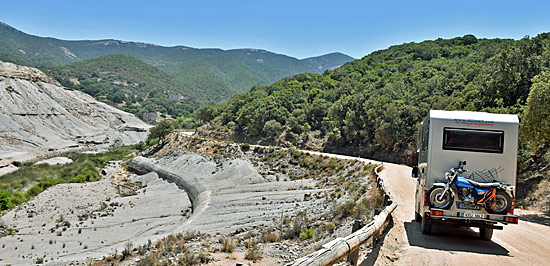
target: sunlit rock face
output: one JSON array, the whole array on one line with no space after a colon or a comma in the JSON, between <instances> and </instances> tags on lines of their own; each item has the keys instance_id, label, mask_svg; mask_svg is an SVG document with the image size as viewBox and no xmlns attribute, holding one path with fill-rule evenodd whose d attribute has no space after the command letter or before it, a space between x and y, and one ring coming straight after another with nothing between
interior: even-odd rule
<instances>
[{"instance_id":1,"label":"sunlit rock face","mask_svg":"<svg viewBox=\"0 0 550 266\"><path fill-rule=\"evenodd\" d=\"M133 144L145 139L149 126L131 114L119 110L106 104L97 101L85 93L64 88L60 84L37 69L0 61L0 166L6 166L16 162L21 162L52 153L59 153L71 150L83 150L104 149L114 145Z\"/></svg>"}]
</instances>

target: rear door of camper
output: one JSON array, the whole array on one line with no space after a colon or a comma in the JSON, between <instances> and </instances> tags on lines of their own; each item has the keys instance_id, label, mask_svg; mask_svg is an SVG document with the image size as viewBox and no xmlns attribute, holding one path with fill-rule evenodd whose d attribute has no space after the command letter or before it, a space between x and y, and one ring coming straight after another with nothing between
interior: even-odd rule
<instances>
[{"instance_id":1,"label":"rear door of camper","mask_svg":"<svg viewBox=\"0 0 550 266\"><path fill-rule=\"evenodd\" d=\"M455 111L442 111L430 110L428 160L428 174L425 188L429 189L436 180L444 180L444 173L453 167L457 167L458 161L467 161L465 177L477 172L496 171L498 172L490 178L506 183L515 185L516 177L519 119L514 115L493 114L477 112ZM491 182L494 180L477 180L480 181Z\"/></svg>"}]
</instances>

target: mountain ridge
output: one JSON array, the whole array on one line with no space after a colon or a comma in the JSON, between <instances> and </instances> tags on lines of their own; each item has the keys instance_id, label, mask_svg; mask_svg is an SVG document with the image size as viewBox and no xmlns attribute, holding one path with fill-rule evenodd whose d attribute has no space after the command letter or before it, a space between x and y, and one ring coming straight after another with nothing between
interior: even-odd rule
<instances>
[{"instance_id":1,"label":"mountain ridge","mask_svg":"<svg viewBox=\"0 0 550 266\"><path fill-rule=\"evenodd\" d=\"M64 40L51 37L41 37L27 34L3 22L0 26L0 60L33 67L46 68L55 67L111 54L123 54L131 56L160 69L173 76L185 87L201 93L197 100L218 102L238 93L244 92L257 85L267 85L288 76L308 72L321 73L328 69L335 68L354 59L341 53L335 53L302 59L295 58L261 49L249 48L226 50L218 48L194 48L182 45L167 47L149 43L126 41L113 39L93 40Z\"/></svg>"},{"instance_id":2,"label":"mountain ridge","mask_svg":"<svg viewBox=\"0 0 550 266\"><path fill-rule=\"evenodd\" d=\"M116 45L117 47L124 46L132 46L140 48L153 47L163 49L189 50L188 49L209 51L210 50L229 52L243 50L265 52L276 55L279 55L295 59L298 61L306 61L315 58L320 58L337 54L346 60L350 61L356 59L341 52L333 52L317 56L308 57L301 59L291 56L259 48L245 48L227 49L227 50L219 48L196 48L183 45L167 46L150 43L134 41L126 41L112 38L93 40L89 39L77 40L65 40L52 37L46 37L29 34L22 31L3 22L0 22L0 34L5 34L5 32L9 31L29 37L52 41L57 43L61 47L68 48L60 45L63 44L69 44L69 46L76 44L93 45L97 46L102 45L106 47ZM98 56L88 57L90 56L85 54L81 56L77 56L78 60L83 60L97 57ZM76 54L69 49L67 52L61 51L68 57L77 59L68 53ZM107 54L113 54L112 52Z\"/></svg>"}]
</instances>

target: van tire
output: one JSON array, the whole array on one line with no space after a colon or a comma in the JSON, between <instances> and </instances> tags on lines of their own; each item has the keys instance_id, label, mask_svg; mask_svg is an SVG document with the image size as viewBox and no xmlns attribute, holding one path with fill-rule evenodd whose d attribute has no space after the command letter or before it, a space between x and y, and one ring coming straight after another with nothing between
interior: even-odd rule
<instances>
[{"instance_id":1,"label":"van tire","mask_svg":"<svg viewBox=\"0 0 550 266\"><path fill-rule=\"evenodd\" d=\"M422 234L423 234L427 235L431 233L432 225L431 218L430 218L426 216L424 217L420 217L422 218L421 223L421 230Z\"/></svg>"},{"instance_id":2,"label":"van tire","mask_svg":"<svg viewBox=\"0 0 550 266\"><path fill-rule=\"evenodd\" d=\"M493 233L493 228L479 228L480 239L481 238L483 240L490 241L492 237Z\"/></svg>"},{"instance_id":3,"label":"van tire","mask_svg":"<svg viewBox=\"0 0 550 266\"><path fill-rule=\"evenodd\" d=\"M422 217L419 213L415 211L415 220L416 222L420 222L422 221Z\"/></svg>"}]
</instances>

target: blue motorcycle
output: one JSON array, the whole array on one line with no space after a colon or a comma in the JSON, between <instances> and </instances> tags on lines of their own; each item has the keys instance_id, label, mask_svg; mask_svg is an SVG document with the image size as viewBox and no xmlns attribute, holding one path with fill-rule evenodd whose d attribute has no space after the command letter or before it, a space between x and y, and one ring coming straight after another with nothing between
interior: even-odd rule
<instances>
[{"instance_id":1,"label":"blue motorcycle","mask_svg":"<svg viewBox=\"0 0 550 266\"><path fill-rule=\"evenodd\" d=\"M506 214L511 210L513 202L511 197L507 191L513 191L512 187L495 180L489 183L481 183L469 178L466 178L458 175L468 171L463 168L467 161L460 161L457 168L452 168L445 175L446 179L446 183L443 182L437 183L428 191L427 198L429 206L433 208L448 209L452 206L456 198L457 208L463 209L478 210L485 208L488 213L497 214Z\"/></svg>"}]
</instances>

